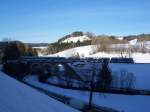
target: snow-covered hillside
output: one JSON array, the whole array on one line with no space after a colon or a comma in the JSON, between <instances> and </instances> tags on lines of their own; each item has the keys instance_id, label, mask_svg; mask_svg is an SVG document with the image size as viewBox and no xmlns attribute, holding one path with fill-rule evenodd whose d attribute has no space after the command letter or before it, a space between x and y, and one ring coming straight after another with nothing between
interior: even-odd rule
<instances>
[{"instance_id":1,"label":"snow-covered hillside","mask_svg":"<svg viewBox=\"0 0 150 112\"><path fill-rule=\"evenodd\" d=\"M52 55L47 55L50 56L54 56L67 57L72 57L74 54L79 53L79 55L89 56L90 53L92 53L92 48L95 46L85 46L83 47L78 47L66 50Z\"/></svg>"},{"instance_id":2,"label":"snow-covered hillside","mask_svg":"<svg viewBox=\"0 0 150 112\"><path fill-rule=\"evenodd\" d=\"M0 112L77 112L77 111L67 106L66 105L59 102L43 94L38 92L39 91L34 90L31 88L19 82L14 79L11 78L5 74L1 72L0 73L0 90L1 88L0 95Z\"/></svg>"},{"instance_id":3,"label":"snow-covered hillside","mask_svg":"<svg viewBox=\"0 0 150 112\"><path fill-rule=\"evenodd\" d=\"M42 47L33 47L31 48L40 49L46 49L48 47L44 47L40 46Z\"/></svg>"},{"instance_id":4,"label":"snow-covered hillside","mask_svg":"<svg viewBox=\"0 0 150 112\"><path fill-rule=\"evenodd\" d=\"M124 37L120 36L118 37L117 38L117 39L122 40L124 39L122 38Z\"/></svg>"},{"instance_id":5,"label":"snow-covered hillside","mask_svg":"<svg viewBox=\"0 0 150 112\"><path fill-rule=\"evenodd\" d=\"M91 40L87 35L83 35L83 36L74 37L70 37L62 41L61 43L71 43L71 42L75 43L79 41L81 42L89 40Z\"/></svg>"},{"instance_id":6,"label":"snow-covered hillside","mask_svg":"<svg viewBox=\"0 0 150 112\"><path fill-rule=\"evenodd\" d=\"M148 41L138 42L138 39L134 39L130 41L129 40L129 44L136 47L140 47L138 48L143 47L149 49L150 49L150 41Z\"/></svg>"},{"instance_id":7,"label":"snow-covered hillside","mask_svg":"<svg viewBox=\"0 0 150 112\"><path fill-rule=\"evenodd\" d=\"M101 52L98 52L94 54L93 53L94 48L95 50L95 46L91 45L88 46L78 47L71 49L66 50L52 55L48 55L48 56L52 56L67 57L71 57L78 53L80 56L81 57L91 57L96 58L101 57L99 58L103 57L107 57L109 58L116 57L121 57L121 55L125 57L129 57L129 54L112 53ZM132 53L131 56L134 60L136 63L150 63L150 54L148 53Z\"/></svg>"},{"instance_id":8,"label":"snow-covered hillside","mask_svg":"<svg viewBox=\"0 0 150 112\"><path fill-rule=\"evenodd\" d=\"M136 45L137 43L137 39L134 39L128 42L130 43L128 44L132 45Z\"/></svg>"}]
</instances>

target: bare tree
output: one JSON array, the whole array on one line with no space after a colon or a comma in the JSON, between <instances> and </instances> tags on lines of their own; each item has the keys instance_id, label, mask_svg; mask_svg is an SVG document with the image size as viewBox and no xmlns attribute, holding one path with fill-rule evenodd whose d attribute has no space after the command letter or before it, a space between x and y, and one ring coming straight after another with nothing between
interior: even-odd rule
<instances>
[{"instance_id":1,"label":"bare tree","mask_svg":"<svg viewBox=\"0 0 150 112\"><path fill-rule=\"evenodd\" d=\"M129 58L131 58L133 51L133 49L131 45L128 45L127 53Z\"/></svg>"},{"instance_id":2,"label":"bare tree","mask_svg":"<svg viewBox=\"0 0 150 112\"><path fill-rule=\"evenodd\" d=\"M113 71L112 74L112 84L111 82L112 87L119 87L119 76L118 71Z\"/></svg>"},{"instance_id":3,"label":"bare tree","mask_svg":"<svg viewBox=\"0 0 150 112\"><path fill-rule=\"evenodd\" d=\"M97 51L101 51L105 52L110 50L111 41L108 36L104 35L102 36L98 36L97 38L93 38L92 41L92 45L96 45L96 49Z\"/></svg>"},{"instance_id":4,"label":"bare tree","mask_svg":"<svg viewBox=\"0 0 150 112\"><path fill-rule=\"evenodd\" d=\"M123 88L130 89L134 88L135 80L136 79L133 73L128 72L126 69L121 69L120 72L120 88Z\"/></svg>"},{"instance_id":5,"label":"bare tree","mask_svg":"<svg viewBox=\"0 0 150 112\"><path fill-rule=\"evenodd\" d=\"M135 87L135 79L136 79L133 73L128 73L127 78L127 82L126 83L127 89L130 89Z\"/></svg>"}]
</instances>

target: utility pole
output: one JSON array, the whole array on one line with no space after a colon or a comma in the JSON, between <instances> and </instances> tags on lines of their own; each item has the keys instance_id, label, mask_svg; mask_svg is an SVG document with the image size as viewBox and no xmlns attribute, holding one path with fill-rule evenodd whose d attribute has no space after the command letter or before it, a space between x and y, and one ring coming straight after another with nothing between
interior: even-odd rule
<instances>
[{"instance_id":1,"label":"utility pole","mask_svg":"<svg viewBox=\"0 0 150 112\"><path fill-rule=\"evenodd\" d=\"M89 110L93 109L92 108L92 104L93 94L94 86L94 82L95 68L95 61L93 64L93 69L92 76L90 84L90 92L89 105Z\"/></svg>"}]
</instances>

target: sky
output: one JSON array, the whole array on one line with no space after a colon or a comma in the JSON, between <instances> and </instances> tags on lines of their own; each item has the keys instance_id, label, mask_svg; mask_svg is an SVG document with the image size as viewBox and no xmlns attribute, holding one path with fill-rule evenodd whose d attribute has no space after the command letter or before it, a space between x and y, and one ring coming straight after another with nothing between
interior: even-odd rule
<instances>
[{"instance_id":1,"label":"sky","mask_svg":"<svg viewBox=\"0 0 150 112\"><path fill-rule=\"evenodd\" d=\"M104 34L122 36L126 35L146 33L150 33L150 0L0 0L0 40L4 40L6 38L10 38L13 40L19 40L25 42L31 42L29 43L35 42L39 43L41 42L45 42L49 43L54 42L58 39L66 35L75 31L91 32L97 35Z\"/></svg>"}]
</instances>

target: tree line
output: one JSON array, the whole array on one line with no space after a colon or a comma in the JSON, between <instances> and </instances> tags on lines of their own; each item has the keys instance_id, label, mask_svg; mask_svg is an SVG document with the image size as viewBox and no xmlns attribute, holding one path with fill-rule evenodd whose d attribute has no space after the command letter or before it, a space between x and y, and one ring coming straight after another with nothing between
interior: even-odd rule
<instances>
[{"instance_id":1,"label":"tree line","mask_svg":"<svg viewBox=\"0 0 150 112\"><path fill-rule=\"evenodd\" d=\"M2 59L2 61L11 60L17 59L22 56L37 56L37 53L36 49L34 49L28 45L23 43L20 41L7 41L9 42L5 42L5 46L1 49L2 55L1 53L2 57L1 55Z\"/></svg>"},{"instance_id":2,"label":"tree line","mask_svg":"<svg viewBox=\"0 0 150 112\"><path fill-rule=\"evenodd\" d=\"M89 45L91 45L91 40L86 41L82 42L78 41L76 43L70 42L72 43L60 43L56 42L49 45L48 47L44 52L44 54L52 54L62 51L72 48L77 47Z\"/></svg>"}]
</instances>

